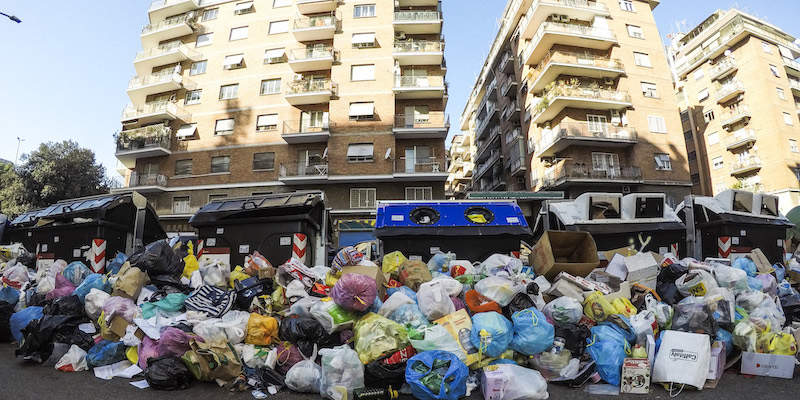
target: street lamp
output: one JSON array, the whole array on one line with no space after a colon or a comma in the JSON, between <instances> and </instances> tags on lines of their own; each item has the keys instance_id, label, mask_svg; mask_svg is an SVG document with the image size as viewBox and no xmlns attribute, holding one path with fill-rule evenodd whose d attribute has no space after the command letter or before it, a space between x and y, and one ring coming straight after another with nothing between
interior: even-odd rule
<instances>
[{"instance_id":1,"label":"street lamp","mask_svg":"<svg viewBox=\"0 0 800 400\"><path fill-rule=\"evenodd\" d=\"M15 169L17 166L19 150L20 148L21 142L25 141L26 140L19 137L17 137L18 143L17 149L15 157L14 165Z\"/></svg>"},{"instance_id":2,"label":"street lamp","mask_svg":"<svg viewBox=\"0 0 800 400\"><path fill-rule=\"evenodd\" d=\"M0 15L4 16L17 23L21 23L21 20L17 17L13 15L10 15L0 12Z\"/></svg>"}]
</instances>

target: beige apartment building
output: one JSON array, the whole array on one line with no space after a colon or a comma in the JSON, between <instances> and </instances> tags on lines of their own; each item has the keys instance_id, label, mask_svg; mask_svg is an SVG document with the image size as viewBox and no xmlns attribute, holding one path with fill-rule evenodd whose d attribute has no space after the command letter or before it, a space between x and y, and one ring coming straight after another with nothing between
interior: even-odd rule
<instances>
[{"instance_id":1,"label":"beige apartment building","mask_svg":"<svg viewBox=\"0 0 800 400\"><path fill-rule=\"evenodd\" d=\"M264 0L244 1L214 0L158 0L149 9L150 24L141 31L142 50L133 59L137 75L129 81L128 92L131 102L122 115L122 130L117 136L117 157L128 183L121 191L136 190L150 198L169 233L192 231L186 222L197 209L213 199L313 189L324 189L335 223L344 229L371 229L377 200L442 199L447 175L444 141L450 125L444 112L447 99L441 5L437 0Z\"/></svg>"},{"instance_id":2,"label":"beige apartment building","mask_svg":"<svg viewBox=\"0 0 800 400\"><path fill-rule=\"evenodd\" d=\"M563 191L568 199L587 191L632 192L666 192L670 204L674 205L690 192L691 187L685 147L670 70L653 14L658 1L611 0L510 0L504 12L503 21L461 119L461 129L473 136L476 148L472 191L518 190Z\"/></svg>"},{"instance_id":3,"label":"beige apartment building","mask_svg":"<svg viewBox=\"0 0 800 400\"><path fill-rule=\"evenodd\" d=\"M779 28L739 10L733 9L726 11L717 11L688 33L676 35L669 49L676 80L694 193L713 196L726 189L737 188L779 195L781 212L785 212L800 204L800 118L800 64L796 60L800 55L800 48L794 38Z\"/></svg>"},{"instance_id":4,"label":"beige apartment building","mask_svg":"<svg viewBox=\"0 0 800 400\"><path fill-rule=\"evenodd\" d=\"M465 198L467 193L471 189L472 177L474 166L472 156L475 151L472 140L472 136L467 134L457 134L452 137L448 151L449 155L448 177L446 182L445 191L445 196L448 198L461 199Z\"/></svg>"}]
</instances>

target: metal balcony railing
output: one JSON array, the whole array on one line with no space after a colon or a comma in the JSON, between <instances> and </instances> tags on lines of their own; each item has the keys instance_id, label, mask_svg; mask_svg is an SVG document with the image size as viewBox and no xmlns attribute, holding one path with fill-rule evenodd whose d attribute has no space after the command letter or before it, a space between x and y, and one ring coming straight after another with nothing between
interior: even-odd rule
<instances>
[{"instance_id":1,"label":"metal balcony railing","mask_svg":"<svg viewBox=\"0 0 800 400\"><path fill-rule=\"evenodd\" d=\"M338 90L338 85L329 79L328 78L320 79L314 79L311 78L307 79L297 80L289 82L287 86L287 94L303 94L329 91L334 95Z\"/></svg>"},{"instance_id":2,"label":"metal balcony railing","mask_svg":"<svg viewBox=\"0 0 800 400\"><path fill-rule=\"evenodd\" d=\"M537 115L546 109L555 98L562 97L582 98L596 100L604 100L625 103L630 103L631 99L627 92L619 90L594 88L567 84L563 83L559 83L545 93L535 107L534 114Z\"/></svg>"},{"instance_id":3,"label":"metal balcony railing","mask_svg":"<svg viewBox=\"0 0 800 400\"><path fill-rule=\"evenodd\" d=\"M327 46L322 47L304 48L291 50L289 54L289 61L309 61L318 59L331 58L335 61L338 59L338 50L337 50L331 46Z\"/></svg>"},{"instance_id":4,"label":"metal balcony railing","mask_svg":"<svg viewBox=\"0 0 800 400\"><path fill-rule=\"evenodd\" d=\"M709 74L712 80L715 79L725 72L732 69L737 68L737 64L736 60L731 57L726 57L709 71Z\"/></svg>"},{"instance_id":5,"label":"metal balcony railing","mask_svg":"<svg viewBox=\"0 0 800 400\"><path fill-rule=\"evenodd\" d=\"M189 1L195 3L199 2L196 0L156 0L151 3L150 10L171 6L176 4L183 3Z\"/></svg>"},{"instance_id":6,"label":"metal balcony railing","mask_svg":"<svg viewBox=\"0 0 800 400\"><path fill-rule=\"evenodd\" d=\"M116 142L117 152L122 152L138 150L149 148L159 148L170 149L172 129L166 124L158 124L129 130L122 131L117 137Z\"/></svg>"},{"instance_id":7,"label":"metal balcony railing","mask_svg":"<svg viewBox=\"0 0 800 400\"><path fill-rule=\"evenodd\" d=\"M427 114L401 114L397 115L396 114L394 128L420 129L443 128L450 126L449 115L442 112L430 112Z\"/></svg>"},{"instance_id":8,"label":"metal balcony railing","mask_svg":"<svg viewBox=\"0 0 800 400\"><path fill-rule=\"evenodd\" d=\"M560 139L579 138L586 138L611 141L619 140L632 141L636 141L638 137L636 130L632 127L619 127L611 124L575 122L563 122L550 129L548 133L543 133L542 138L536 143L536 149L546 149Z\"/></svg>"},{"instance_id":9,"label":"metal balcony railing","mask_svg":"<svg viewBox=\"0 0 800 400\"><path fill-rule=\"evenodd\" d=\"M736 121L751 115L750 109L748 105L742 104L735 108L730 110L725 111L722 115L722 119L721 122L723 126L729 125Z\"/></svg>"},{"instance_id":10,"label":"metal balcony railing","mask_svg":"<svg viewBox=\"0 0 800 400\"><path fill-rule=\"evenodd\" d=\"M155 24L150 24L144 27L142 31L141 35L146 35L158 31L185 24L190 24L197 20L197 14L193 12L190 12L179 16L168 18L162 21Z\"/></svg>"},{"instance_id":11,"label":"metal balcony railing","mask_svg":"<svg viewBox=\"0 0 800 400\"><path fill-rule=\"evenodd\" d=\"M444 87L445 85L443 76L395 76L395 87L404 88L411 88Z\"/></svg>"},{"instance_id":12,"label":"metal balcony railing","mask_svg":"<svg viewBox=\"0 0 800 400\"><path fill-rule=\"evenodd\" d=\"M169 113L175 116L181 114L182 108L177 105L175 101L160 101L147 103L140 106L129 105L123 112L122 118L126 120L138 118L142 116L158 113Z\"/></svg>"},{"instance_id":13,"label":"metal balcony railing","mask_svg":"<svg viewBox=\"0 0 800 400\"><path fill-rule=\"evenodd\" d=\"M548 67L551 63L558 63L569 64L584 67L592 67L605 68L624 71L624 66L621 60L614 58L599 56L587 52L583 53L578 52L556 51L550 51L544 57L537 67L530 72L530 81L535 82L538 78Z\"/></svg>"},{"instance_id":14,"label":"metal balcony railing","mask_svg":"<svg viewBox=\"0 0 800 400\"><path fill-rule=\"evenodd\" d=\"M141 174L135 171L131 173L129 181L129 187L156 186L164 187L167 186L168 179L165 175L157 174Z\"/></svg>"},{"instance_id":15,"label":"metal balcony railing","mask_svg":"<svg viewBox=\"0 0 800 400\"><path fill-rule=\"evenodd\" d=\"M153 48L142 50L136 53L134 62L149 58L155 57L173 52L182 51L188 54L192 51L184 44L178 40L163 44Z\"/></svg>"},{"instance_id":16,"label":"metal balcony railing","mask_svg":"<svg viewBox=\"0 0 800 400\"><path fill-rule=\"evenodd\" d=\"M280 163L280 177L301 177L305 176L312 177L324 177L328 175L328 164L320 162L318 163L310 162L312 163L303 163L292 162L288 163Z\"/></svg>"},{"instance_id":17,"label":"metal balcony railing","mask_svg":"<svg viewBox=\"0 0 800 400\"><path fill-rule=\"evenodd\" d=\"M411 159L407 159L404 157L399 158L401 159L395 160L394 167L394 172L397 173L413 174L418 173L433 173L446 172L441 168L441 162L436 160L437 157Z\"/></svg>"},{"instance_id":18,"label":"metal balcony railing","mask_svg":"<svg viewBox=\"0 0 800 400\"><path fill-rule=\"evenodd\" d=\"M743 173L754 168L759 168L762 164L761 160L759 156L750 156L750 157L740 160L731 164L730 168L731 174Z\"/></svg>"},{"instance_id":19,"label":"metal balcony railing","mask_svg":"<svg viewBox=\"0 0 800 400\"><path fill-rule=\"evenodd\" d=\"M728 149L736 148L750 142L756 141L756 135L755 130L751 129L740 129L731 136L725 139L726 147Z\"/></svg>"},{"instance_id":20,"label":"metal balcony railing","mask_svg":"<svg viewBox=\"0 0 800 400\"><path fill-rule=\"evenodd\" d=\"M444 41L428 40L403 40L403 41L394 41L394 52L399 53L420 53L443 52L445 45Z\"/></svg>"},{"instance_id":21,"label":"metal balcony railing","mask_svg":"<svg viewBox=\"0 0 800 400\"><path fill-rule=\"evenodd\" d=\"M181 73L173 70L147 75L134 77L129 81L128 90L139 88L162 83L172 82L181 83L182 81L182 77Z\"/></svg>"},{"instance_id":22,"label":"metal balcony railing","mask_svg":"<svg viewBox=\"0 0 800 400\"><path fill-rule=\"evenodd\" d=\"M733 80L733 81L723 84L718 85L716 93L716 99L721 99L729 95L734 92L745 89L743 82L737 80Z\"/></svg>"},{"instance_id":23,"label":"metal balcony railing","mask_svg":"<svg viewBox=\"0 0 800 400\"><path fill-rule=\"evenodd\" d=\"M523 51L523 55L522 59L526 60L528 57L539 44L542 38L546 34L560 33L576 35L586 38L595 38L601 40L616 41L616 36L610 29L593 27L571 24L552 22L544 22L533 37L528 45Z\"/></svg>"},{"instance_id":24,"label":"metal balcony railing","mask_svg":"<svg viewBox=\"0 0 800 400\"><path fill-rule=\"evenodd\" d=\"M288 121L284 122L282 133L286 135L291 134L318 133L329 131L336 124L326 120L319 124L314 124L301 120L295 120L293 121Z\"/></svg>"},{"instance_id":25,"label":"metal balcony railing","mask_svg":"<svg viewBox=\"0 0 800 400\"><path fill-rule=\"evenodd\" d=\"M295 19L293 26L295 30L301 29L322 28L328 28L332 27L337 28L339 20L336 17L334 12L329 14L312 16L308 17L300 17Z\"/></svg>"},{"instance_id":26,"label":"metal balcony railing","mask_svg":"<svg viewBox=\"0 0 800 400\"><path fill-rule=\"evenodd\" d=\"M441 14L437 11L394 11L394 22L431 22L441 20Z\"/></svg>"},{"instance_id":27,"label":"metal balcony railing","mask_svg":"<svg viewBox=\"0 0 800 400\"><path fill-rule=\"evenodd\" d=\"M591 165L561 165L551 172L547 174L543 180L543 187L552 187L570 181L592 180L613 182L618 181L642 181L641 167L630 166L610 167L606 166L595 168Z\"/></svg>"}]
</instances>

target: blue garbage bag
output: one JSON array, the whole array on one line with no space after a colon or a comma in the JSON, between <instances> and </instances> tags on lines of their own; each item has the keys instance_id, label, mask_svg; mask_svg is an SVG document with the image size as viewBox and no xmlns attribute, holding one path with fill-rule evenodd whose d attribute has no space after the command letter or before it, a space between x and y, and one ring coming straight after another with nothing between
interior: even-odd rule
<instances>
[{"instance_id":1,"label":"blue garbage bag","mask_svg":"<svg viewBox=\"0 0 800 400\"><path fill-rule=\"evenodd\" d=\"M122 361L126 359L126 352L127 348L123 342L114 342L107 340L102 340L89 349L87 353L87 362L91 368L109 365Z\"/></svg>"},{"instance_id":2,"label":"blue garbage bag","mask_svg":"<svg viewBox=\"0 0 800 400\"><path fill-rule=\"evenodd\" d=\"M783 264L779 263L777 263L772 266L775 270L776 281L780 282L784 280L786 275L786 268Z\"/></svg>"},{"instance_id":3,"label":"blue garbage bag","mask_svg":"<svg viewBox=\"0 0 800 400\"><path fill-rule=\"evenodd\" d=\"M92 274L92 271L81 262L77 261L71 263L62 271L62 275L74 285L79 286L88 276Z\"/></svg>"},{"instance_id":4,"label":"blue garbage bag","mask_svg":"<svg viewBox=\"0 0 800 400\"><path fill-rule=\"evenodd\" d=\"M417 302L417 293L412 289L406 286L399 286L401 287L393 288L387 288L386 293L387 291L387 296L389 297L393 294L399 291L402 292L414 301Z\"/></svg>"},{"instance_id":5,"label":"blue garbage bag","mask_svg":"<svg viewBox=\"0 0 800 400\"><path fill-rule=\"evenodd\" d=\"M485 356L492 357L498 357L507 350L512 339L514 331L511 322L502 315L495 312L485 312L474 315L472 319L473 327L470 336L471 341L474 346L479 349L479 353Z\"/></svg>"},{"instance_id":6,"label":"blue garbage bag","mask_svg":"<svg viewBox=\"0 0 800 400\"><path fill-rule=\"evenodd\" d=\"M587 340L587 350L592 358L595 362L597 371L602 379L608 383L615 386L619 386L621 381L621 370L624 360L631 352L630 343L623 337L621 333L608 325L599 325L591 329L592 337Z\"/></svg>"},{"instance_id":7,"label":"blue garbage bag","mask_svg":"<svg viewBox=\"0 0 800 400\"><path fill-rule=\"evenodd\" d=\"M466 365L458 359L457 355L446 351L436 350L419 353L408 360L406 368L405 377L411 388L413 396L420 400L457 400L462 397L466 396L466 385L469 371ZM441 382L439 387L430 387L425 383L437 382Z\"/></svg>"},{"instance_id":8,"label":"blue garbage bag","mask_svg":"<svg viewBox=\"0 0 800 400\"><path fill-rule=\"evenodd\" d=\"M717 342L718 341L724 342L726 354L729 357L734 349L732 338L732 334L724 329L718 328L715 333Z\"/></svg>"},{"instance_id":9,"label":"blue garbage bag","mask_svg":"<svg viewBox=\"0 0 800 400\"><path fill-rule=\"evenodd\" d=\"M515 312L512 316L514 335L509 347L513 350L527 356L531 356L546 351L552 347L554 339L554 326L547 321L545 315L540 311L532 307L527 309Z\"/></svg>"},{"instance_id":10,"label":"blue garbage bag","mask_svg":"<svg viewBox=\"0 0 800 400\"><path fill-rule=\"evenodd\" d=\"M757 269L756 265L755 265L754 261L746 257L742 257L735 259L732 266L743 270L747 273L748 277L755 277Z\"/></svg>"},{"instance_id":11,"label":"blue garbage bag","mask_svg":"<svg viewBox=\"0 0 800 400\"><path fill-rule=\"evenodd\" d=\"M121 267L127 260L128 256L121 252L117 252L115 258L110 262L106 268L106 272L113 276L117 274L121 268Z\"/></svg>"},{"instance_id":12,"label":"blue garbage bag","mask_svg":"<svg viewBox=\"0 0 800 400\"><path fill-rule=\"evenodd\" d=\"M85 298L92 289L97 289L107 293L111 293L111 287L106 279L105 275L95 273L90 275L73 291L72 295L78 296L81 302L85 302Z\"/></svg>"},{"instance_id":13,"label":"blue garbage bag","mask_svg":"<svg viewBox=\"0 0 800 400\"><path fill-rule=\"evenodd\" d=\"M7 286L0 289L0 301L2 301L11 304L12 306L16 305L19 299L20 294L19 290L9 286Z\"/></svg>"},{"instance_id":14,"label":"blue garbage bag","mask_svg":"<svg viewBox=\"0 0 800 400\"><path fill-rule=\"evenodd\" d=\"M636 343L636 335L635 331L631 325L629 318L623 315L619 314L614 314L605 321L601 322L600 325L608 326L619 333L622 337L630 343Z\"/></svg>"},{"instance_id":15,"label":"blue garbage bag","mask_svg":"<svg viewBox=\"0 0 800 400\"><path fill-rule=\"evenodd\" d=\"M425 325L429 325L430 323L416 304L404 304L397 308L388 318L393 321L405 326L409 325L415 328Z\"/></svg>"},{"instance_id":16,"label":"blue garbage bag","mask_svg":"<svg viewBox=\"0 0 800 400\"><path fill-rule=\"evenodd\" d=\"M12 335L16 341L21 342L24 337L22 330L32 321L42 318L43 314L43 307L32 306L15 313L11 316L9 322Z\"/></svg>"},{"instance_id":17,"label":"blue garbage bag","mask_svg":"<svg viewBox=\"0 0 800 400\"><path fill-rule=\"evenodd\" d=\"M371 306L367 310L367 312L378 313L378 311L383 304L383 302L380 298L380 296L379 296L377 297L376 297Z\"/></svg>"},{"instance_id":18,"label":"blue garbage bag","mask_svg":"<svg viewBox=\"0 0 800 400\"><path fill-rule=\"evenodd\" d=\"M749 276L747 277L748 287L752 289L754 290L761 291L762 291L763 287L763 285L762 281L754 277Z\"/></svg>"}]
</instances>

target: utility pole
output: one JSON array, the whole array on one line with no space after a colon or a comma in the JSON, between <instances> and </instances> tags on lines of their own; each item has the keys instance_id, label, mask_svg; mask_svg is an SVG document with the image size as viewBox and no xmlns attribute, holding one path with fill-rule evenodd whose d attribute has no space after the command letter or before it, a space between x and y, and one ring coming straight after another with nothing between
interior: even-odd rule
<instances>
[{"instance_id":1,"label":"utility pole","mask_svg":"<svg viewBox=\"0 0 800 400\"><path fill-rule=\"evenodd\" d=\"M17 137L18 143L18 144L15 156L14 167L17 168L18 157L19 153L20 146L22 141L24 141L26 140L19 137Z\"/></svg>"}]
</instances>

